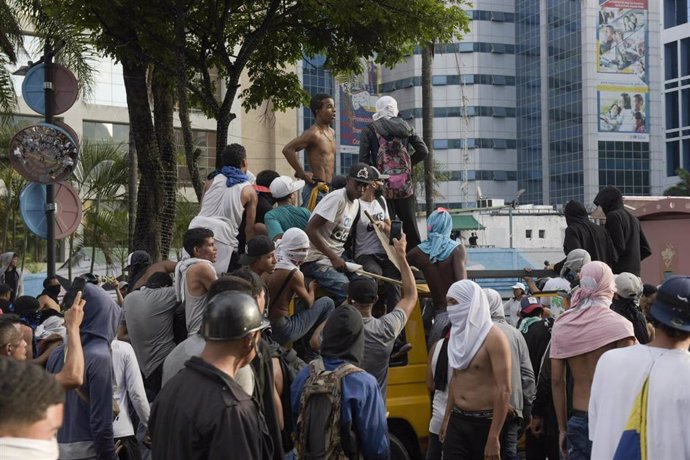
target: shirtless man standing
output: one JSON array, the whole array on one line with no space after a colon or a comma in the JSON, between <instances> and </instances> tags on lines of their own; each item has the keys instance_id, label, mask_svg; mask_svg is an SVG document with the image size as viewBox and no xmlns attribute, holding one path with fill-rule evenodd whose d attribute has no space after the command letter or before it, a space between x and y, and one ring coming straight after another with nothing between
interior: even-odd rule
<instances>
[{"instance_id":1,"label":"shirtless man standing","mask_svg":"<svg viewBox=\"0 0 690 460\"><path fill-rule=\"evenodd\" d=\"M335 103L331 96L326 94L317 94L310 100L310 108L315 117L315 123L301 134L286 145L283 150L283 154L295 172L297 178L305 180L306 184L302 191L303 205L307 206L313 188L320 182L329 185L333 178L335 166L336 143L335 138L335 132L330 126L336 117ZM301 150L305 150L309 166L311 172L305 172L299 162L297 154Z\"/></svg>"},{"instance_id":2,"label":"shirtless man standing","mask_svg":"<svg viewBox=\"0 0 690 460\"><path fill-rule=\"evenodd\" d=\"M632 323L620 315L609 309L615 288L615 278L609 266L598 260L584 265L580 273L580 288L576 290L571 301L572 307L558 317L553 327L550 354L552 370L552 394L559 432L559 444L562 455L570 460L590 459L591 454L591 441L589 441L588 412L590 393L597 363L602 355L608 350L633 345L635 341ZM574 383L572 399L572 409L568 419L567 408L565 376L566 364L570 367Z\"/></svg>"},{"instance_id":3,"label":"shirtless man standing","mask_svg":"<svg viewBox=\"0 0 690 460\"><path fill-rule=\"evenodd\" d=\"M502 428L508 412L511 393L511 353L508 340L500 329L492 323L489 304L486 295L480 286L468 279L453 283L447 294L448 314L452 325L448 347L449 367L453 369L448 394L448 404L439 436L443 443L443 458L479 460L500 458L500 437Z\"/></svg>"},{"instance_id":4,"label":"shirtless man standing","mask_svg":"<svg viewBox=\"0 0 690 460\"><path fill-rule=\"evenodd\" d=\"M448 322L446 310L446 294L453 283L466 278L466 270L465 266L466 254L464 246L450 238L452 227L452 218L446 209L439 208L430 215L427 222L428 238L407 253L407 259L410 265L422 270L425 279L429 287L434 306L434 324L429 336L429 344L433 344L441 338L441 333Z\"/></svg>"},{"instance_id":5,"label":"shirtless man standing","mask_svg":"<svg viewBox=\"0 0 690 460\"><path fill-rule=\"evenodd\" d=\"M269 310L269 317L272 327L272 338L282 346L301 338L311 329L324 322L335 307L333 300L328 297L322 297L315 300L316 282L312 281L309 286L305 286L305 278L298 268L306 258L309 248L309 239L303 230L296 228L290 228L285 232L276 249L276 255L277 263L273 272L264 276L272 300ZM298 298L295 303L295 312L294 316L289 316L289 305L295 294Z\"/></svg>"},{"instance_id":6,"label":"shirtless man standing","mask_svg":"<svg viewBox=\"0 0 690 460\"><path fill-rule=\"evenodd\" d=\"M187 332L189 337L195 334L200 330L205 307L206 295L211 283L217 279L217 275L213 265L216 259L217 252L213 232L206 228L198 227L187 230L183 239L183 247L191 256L180 261L175 270L175 286L177 300L184 303Z\"/></svg>"}]
</instances>

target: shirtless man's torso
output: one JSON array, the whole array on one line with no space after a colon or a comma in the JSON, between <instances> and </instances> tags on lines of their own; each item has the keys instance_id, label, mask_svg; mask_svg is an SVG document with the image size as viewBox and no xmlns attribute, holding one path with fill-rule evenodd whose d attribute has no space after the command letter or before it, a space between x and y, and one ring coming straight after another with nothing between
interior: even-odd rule
<instances>
[{"instance_id":1,"label":"shirtless man's torso","mask_svg":"<svg viewBox=\"0 0 690 460\"><path fill-rule=\"evenodd\" d=\"M431 293L435 310L444 309L446 305L446 294L450 286L455 282L466 278L465 258L466 256L464 246L458 245L448 259L438 263L430 263L429 256L416 247L407 253L407 259L410 265L416 267L422 271Z\"/></svg>"}]
</instances>

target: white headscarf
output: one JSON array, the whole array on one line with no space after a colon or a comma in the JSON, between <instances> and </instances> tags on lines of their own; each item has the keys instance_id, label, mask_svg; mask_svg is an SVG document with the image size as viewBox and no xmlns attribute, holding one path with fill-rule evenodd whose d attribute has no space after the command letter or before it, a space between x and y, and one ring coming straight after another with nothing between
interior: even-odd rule
<instances>
[{"instance_id":1,"label":"white headscarf","mask_svg":"<svg viewBox=\"0 0 690 460\"><path fill-rule=\"evenodd\" d=\"M393 97L389 96L383 96L377 100L375 105L376 109L376 113L372 117L374 121L378 120L382 118L388 119L397 116L399 112L398 110L397 101Z\"/></svg>"},{"instance_id":2,"label":"white headscarf","mask_svg":"<svg viewBox=\"0 0 690 460\"><path fill-rule=\"evenodd\" d=\"M275 254L277 262L276 269L280 269L293 270L306 259L308 253L308 249L310 245L308 237L304 231L298 228L290 228L283 234L281 239L277 242Z\"/></svg>"},{"instance_id":3,"label":"white headscarf","mask_svg":"<svg viewBox=\"0 0 690 460\"><path fill-rule=\"evenodd\" d=\"M446 296L457 301L457 305L448 305L447 310L450 321L452 325L448 349L449 366L454 369L463 370L467 368L483 344L492 326L488 301L481 287L473 281L467 280L456 281L449 289Z\"/></svg>"},{"instance_id":4,"label":"white headscarf","mask_svg":"<svg viewBox=\"0 0 690 460\"><path fill-rule=\"evenodd\" d=\"M490 310L490 316L493 321L505 321L505 313L503 305L503 301L501 296L496 290L489 288L484 288L483 290L487 298L489 304Z\"/></svg>"},{"instance_id":5,"label":"white headscarf","mask_svg":"<svg viewBox=\"0 0 690 460\"><path fill-rule=\"evenodd\" d=\"M49 440L30 439L26 438L0 437L0 451L2 454L1 458L4 460L23 460L27 459L38 460L57 460L59 456L59 446L56 438Z\"/></svg>"}]
</instances>

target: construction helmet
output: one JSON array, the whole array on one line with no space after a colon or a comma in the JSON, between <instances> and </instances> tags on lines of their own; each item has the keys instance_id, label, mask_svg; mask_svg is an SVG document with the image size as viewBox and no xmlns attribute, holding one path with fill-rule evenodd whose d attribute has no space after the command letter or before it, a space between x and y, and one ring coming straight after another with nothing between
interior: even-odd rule
<instances>
[{"instance_id":1,"label":"construction helmet","mask_svg":"<svg viewBox=\"0 0 690 460\"><path fill-rule=\"evenodd\" d=\"M260 313L255 299L246 293L235 291L223 291L212 297L207 303L202 324L202 334L207 341L227 341L240 339L253 332L267 328L270 324Z\"/></svg>"}]
</instances>

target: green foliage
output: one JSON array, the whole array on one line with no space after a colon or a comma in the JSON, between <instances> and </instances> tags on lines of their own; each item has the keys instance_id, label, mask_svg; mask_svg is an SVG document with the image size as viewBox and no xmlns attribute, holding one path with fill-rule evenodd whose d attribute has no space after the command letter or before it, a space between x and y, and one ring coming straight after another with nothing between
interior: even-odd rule
<instances>
[{"instance_id":1,"label":"green foliage","mask_svg":"<svg viewBox=\"0 0 690 460\"><path fill-rule=\"evenodd\" d=\"M690 196L690 171L682 168L678 168L675 173L680 177L680 182L675 185L670 187L664 191L664 196Z\"/></svg>"},{"instance_id":2,"label":"green foliage","mask_svg":"<svg viewBox=\"0 0 690 460\"><path fill-rule=\"evenodd\" d=\"M434 199L442 197L438 189L438 184L441 182L449 181L452 177L443 164L435 160L434 159L433 168L433 197ZM420 162L414 166L412 174L412 183L413 183L416 196L421 197L425 196L424 163Z\"/></svg>"}]
</instances>

